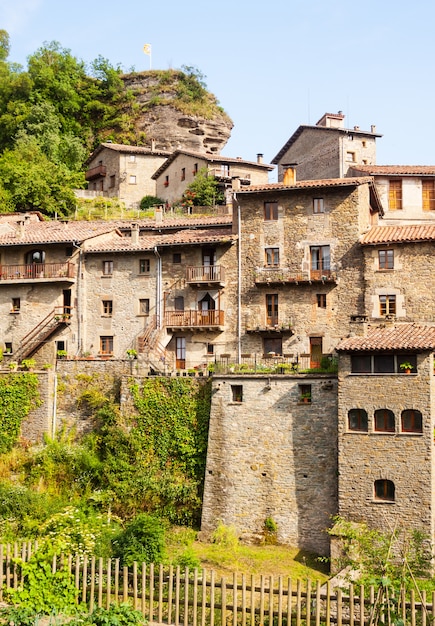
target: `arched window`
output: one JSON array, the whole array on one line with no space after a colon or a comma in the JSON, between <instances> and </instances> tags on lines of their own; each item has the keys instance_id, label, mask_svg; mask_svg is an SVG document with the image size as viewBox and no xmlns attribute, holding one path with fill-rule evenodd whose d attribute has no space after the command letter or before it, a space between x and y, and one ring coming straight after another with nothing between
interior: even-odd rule
<instances>
[{"instance_id":1,"label":"arched window","mask_svg":"<svg viewBox=\"0 0 435 626\"><path fill-rule=\"evenodd\" d=\"M368 419L367 412L363 409L358 408L354 408L349 410L348 415L348 429L352 431L359 431L368 432Z\"/></svg>"},{"instance_id":2,"label":"arched window","mask_svg":"<svg viewBox=\"0 0 435 626\"><path fill-rule=\"evenodd\" d=\"M422 416L420 411L412 409L408 409L401 412L401 428L402 432L423 433Z\"/></svg>"},{"instance_id":3,"label":"arched window","mask_svg":"<svg viewBox=\"0 0 435 626\"><path fill-rule=\"evenodd\" d=\"M394 414L391 410L385 409L379 409L374 412L375 432L395 432L395 419Z\"/></svg>"},{"instance_id":4,"label":"arched window","mask_svg":"<svg viewBox=\"0 0 435 626\"><path fill-rule=\"evenodd\" d=\"M395 487L394 483L390 480L383 479L375 480L374 487L374 499L382 501L388 501L390 502L395 500Z\"/></svg>"},{"instance_id":5,"label":"arched window","mask_svg":"<svg viewBox=\"0 0 435 626\"><path fill-rule=\"evenodd\" d=\"M40 264L45 263L45 252L42 250L33 250L29 252L28 252L26 256L26 263L29 264Z\"/></svg>"}]
</instances>

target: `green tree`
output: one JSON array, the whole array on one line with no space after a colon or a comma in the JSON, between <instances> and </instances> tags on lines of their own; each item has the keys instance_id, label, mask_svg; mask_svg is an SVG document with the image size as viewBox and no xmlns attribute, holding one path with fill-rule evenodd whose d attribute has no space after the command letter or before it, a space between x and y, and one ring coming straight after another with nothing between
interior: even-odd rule
<instances>
[{"instance_id":1,"label":"green tree","mask_svg":"<svg viewBox=\"0 0 435 626\"><path fill-rule=\"evenodd\" d=\"M214 206L218 204L222 204L224 200L224 194L220 191L218 182L215 177L208 174L208 169L205 167L199 170L193 182L188 185L184 193L181 201L184 206Z\"/></svg>"}]
</instances>

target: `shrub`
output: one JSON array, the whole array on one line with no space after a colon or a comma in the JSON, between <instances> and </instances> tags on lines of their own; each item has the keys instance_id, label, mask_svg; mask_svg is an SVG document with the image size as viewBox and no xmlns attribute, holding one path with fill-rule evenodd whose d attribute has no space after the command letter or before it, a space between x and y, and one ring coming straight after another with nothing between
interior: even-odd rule
<instances>
[{"instance_id":1,"label":"shrub","mask_svg":"<svg viewBox=\"0 0 435 626\"><path fill-rule=\"evenodd\" d=\"M224 525L220 520L217 526L211 537L212 543L215 543L227 548L232 549L236 549L238 546L238 537L237 532L234 526L228 526Z\"/></svg>"},{"instance_id":2,"label":"shrub","mask_svg":"<svg viewBox=\"0 0 435 626\"><path fill-rule=\"evenodd\" d=\"M136 610L128 603L122 603L118 604L112 604L108 609L101 607L95 609L92 613L68 622L69 626L126 626L145 625L147 622L140 612Z\"/></svg>"},{"instance_id":3,"label":"shrub","mask_svg":"<svg viewBox=\"0 0 435 626\"><path fill-rule=\"evenodd\" d=\"M114 556L120 559L123 565L130 566L135 562L154 563L161 563L164 557L165 535L165 530L162 521L155 517L143 513L138 515L126 526L125 530L116 537L113 542L113 548Z\"/></svg>"},{"instance_id":4,"label":"shrub","mask_svg":"<svg viewBox=\"0 0 435 626\"><path fill-rule=\"evenodd\" d=\"M145 211L156 205L162 205L166 204L164 200L158 197L147 195L142 198L140 202L140 209L144 211Z\"/></svg>"}]
</instances>

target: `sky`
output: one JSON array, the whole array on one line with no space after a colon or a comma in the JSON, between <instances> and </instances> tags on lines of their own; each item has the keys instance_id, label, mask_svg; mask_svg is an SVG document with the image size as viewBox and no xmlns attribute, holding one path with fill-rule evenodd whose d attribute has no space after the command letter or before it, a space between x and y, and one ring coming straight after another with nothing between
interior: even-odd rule
<instances>
[{"instance_id":1,"label":"sky","mask_svg":"<svg viewBox=\"0 0 435 626\"><path fill-rule=\"evenodd\" d=\"M192 65L203 73L209 91L213 92L234 123L230 139L222 151L223 155L254 161L260 152L269 164L300 124L315 124L325 112L344 112L347 129L356 125L365 131L376 125L376 132L383 135L377 142L377 164L435 164L435 127L434 118L435 86L433 65L435 58L435 1L367 0L361 3L350 0L218 0L214 2L191 0L139 0L94 2L90 0L0 0L0 28L10 33L10 60L27 67L27 58L47 42L56 41L88 65L100 55L127 71L176 68ZM143 44L151 44L151 56L144 55Z\"/></svg>"}]
</instances>

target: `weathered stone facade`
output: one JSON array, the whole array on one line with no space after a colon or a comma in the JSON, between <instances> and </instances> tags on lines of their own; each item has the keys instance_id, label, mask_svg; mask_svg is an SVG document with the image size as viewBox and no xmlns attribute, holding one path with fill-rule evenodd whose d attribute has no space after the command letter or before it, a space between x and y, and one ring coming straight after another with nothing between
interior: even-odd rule
<instances>
[{"instance_id":1,"label":"weathered stone facade","mask_svg":"<svg viewBox=\"0 0 435 626\"><path fill-rule=\"evenodd\" d=\"M241 537L247 541L259 541L264 537L264 521L270 517L276 522L278 541L323 554L328 554L329 541L325 529L330 525L330 516L337 511L336 475L337 471L337 441L336 418L337 382L335 376L297 376L232 375L224 377L215 376L213 380L212 403L201 530L204 536L210 535L220 519L224 524L234 524ZM311 403L301 402L301 385L311 385ZM233 386L242 387L242 401L233 401Z\"/></svg>"}]
</instances>

